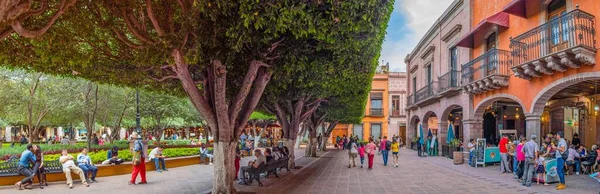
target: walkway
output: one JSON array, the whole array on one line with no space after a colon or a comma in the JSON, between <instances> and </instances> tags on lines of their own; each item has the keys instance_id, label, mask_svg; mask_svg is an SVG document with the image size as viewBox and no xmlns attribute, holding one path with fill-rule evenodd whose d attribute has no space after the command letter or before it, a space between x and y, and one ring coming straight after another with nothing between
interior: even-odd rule
<instances>
[{"instance_id":1,"label":"walkway","mask_svg":"<svg viewBox=\"0 0 600 194\"><path fill-rule=\"evenodd\" d=\"M74 189L69 189L64 182L52 182L42 190L37 187L37 179L32 190L26 190L18 191L15 186L4 186L0 187L0 194L8 193L15 194L23 193L24 194L51 194L80 193L105 194L118 194L122 193L143 194L166 194L164 193L191 194L206 193L212 189L213 175L214 174L213 167L208 165L194 165L168 169L169 171L159 173L155 171L151 171L147 172L148 185L128 185L127 183L132 175L121 175L106 177L97 177L98 183L91 183L89 188L84 187L79 180L74 180ZM295 153L297 157L301 157L296 160L298 165L305 165L316 158L302 158L301 156L304 155L304 149L296 149ZM246 157L242 159L241 164L247 163L254 157ZM141 181L138 175L137 182Z\"/></svg>"},{"instance_id":2,"label":"walkway","mask_svg":"<svg viewBox=\"0 0 600 194\"><path fill-rule=\"evenodd\" d=\"M495 193L560 193L597 194L600 189L600 184L584 175L567 177L568 189L561 191L554 190L554 186L533 185L529 188L523 187L517 181L513 179L512 174L500 174L498 166L489 166L485 168L472 168L465 165L453 165L452 160L442 157L435 157L421 158L416 156L416 152L402 148L400 155L400 168L395 168L391 165L385 167L380 156L376 156L373 170L362 169L358 168L348 169L347 158L347 152L335 150L329 152L305 168L295 172L293 176L286 176L279 179L270 178L265 181L265 187L251 186L237 186L238 191L254 193L358 193Z\"/></svg>"}]
</instances>

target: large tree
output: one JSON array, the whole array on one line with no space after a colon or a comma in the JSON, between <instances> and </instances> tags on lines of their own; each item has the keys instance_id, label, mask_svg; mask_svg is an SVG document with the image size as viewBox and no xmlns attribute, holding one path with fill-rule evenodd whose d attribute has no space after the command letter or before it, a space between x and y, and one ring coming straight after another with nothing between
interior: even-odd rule
<instances>
[{"instance_id":1,"label":"large tree","mask_svg":"<svg viewBox=\"0 0 600 194\"><path fill-rule=\"evenodd\" d=\"M187 96L206 122L214 137L215 167L213 193L236 193L232 183L235 176L234 160L237 141L273 74L281 72L300 59L301 64L309 64L306 59L318 54L339 56L347 50L363 50L362 44L373 44L380 48L383 35L394 1L382 0L354 1L316 1L294 0L266 1L246 0L232 1L196 0L162 1L150 0L118 0L78 1L70 14L63 14L45 34L34 39L27 39L28 36L8 36L1 42L0 61L2 65L26 67L32 70L60 74L68 74L82 77L95 81L150 88L177 95ZM366 54L361 57L376 61L376 55ZM374 67L366 66L361 71L373 71ZM313 101L308 95L299 97ZM339 67L327 66L334 69Z\"/></svg>"}]
</instances>

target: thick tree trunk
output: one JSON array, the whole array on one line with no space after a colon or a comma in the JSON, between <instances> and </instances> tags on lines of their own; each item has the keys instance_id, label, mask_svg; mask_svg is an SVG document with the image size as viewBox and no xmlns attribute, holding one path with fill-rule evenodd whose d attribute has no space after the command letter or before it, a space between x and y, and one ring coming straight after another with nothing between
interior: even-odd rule
<instances>
[{"instance_id":1,"label":"thick tree trunk","mask_svg":"<svg viewBox=\"0 0 600 194\"><path fill-rule=\"evenodd\" d=\"M214 144L214 174L213 189L213 193L237 193L233 184L235 179L236 171L234 163L235 159L235 153L237 142L216 142L215 140Z\"/></svg>"},{"instance_id":2,"label":"thick tree trunk","mask_svg":"<svg viewBox=\"0 0 600 194\"><path fill-rule=\"evenodd\" d=\"M306 148L305 156L310 157L317 157L317 143L318 145L316 134L316 129L313 129L309 131L309 138L308 144Z\"/></svg>"},{"instance_id":3,"label":"thick tree trunk","mask_svg":"<svg viewBox=\"0 0 600 194\"><path fill-rule=\"evenodd\" d=\"M293 169L295 169L296 168L295 163L295 149L294 145L295 145L297 140L295 139L288 139L284 138L283 141L285 146L288 148L289 152L288 168Z\"/></svg>"},{"instance_id":4,"label":"thick tree trunk","mask_svg":"<svg viewBox=\"0 0 600 194\"><path fill-rule=\"evenodd\" d=\"M322 137L321 144L321 151L326 151L326 148L327 142L331 137L331 133L332 135L333 130L337 124L339 122L331 122L327 128L324 132L324 136Z\"/></svg>"}]
</instances>

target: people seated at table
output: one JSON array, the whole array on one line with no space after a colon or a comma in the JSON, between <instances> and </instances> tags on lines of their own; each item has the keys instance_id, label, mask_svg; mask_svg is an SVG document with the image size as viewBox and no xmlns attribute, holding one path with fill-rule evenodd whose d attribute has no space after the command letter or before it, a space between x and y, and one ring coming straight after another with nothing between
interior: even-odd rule
<instances>
[{"instance_id":1,"label":"people seated at table","mask_svg":"<svg viewBox=\"0 0 600 194\"><path fill-rule=\"evenodd\" d=\"M160 146L155 148L149 153L148 159L153 160L155 163L155 167L157 171L158 172L167 171L165 163L165 160L163 159L167 158L162 154L163 148L164 147ZM161 170L162 168L162 171Z\"/></svg>"},{"instance_id":2,"label":"people seated at table","mask_svg":"<svg viewBox=\"0 0 600 194\"><path fill-rule=\"evenodd\" d=\"M568 156L566 160L566 165L569 166L574 166L574 168L577 176L580 172L580 155L578 151L574 149L574 145L570 145L568 149Z\"/></svg>"},{"instance_id":3,"label":"people seated at table","mask_svg":"<svg viewBox=\"0 0 600 194\"><path fill-rule=\"evenodd\" d=\"M89 155L88 156L88 152L87 148L84 148L80 154L77 157L78 166L84 171L85 179L86 177L87 182L98 182L95 180L98 169L96 166L94 166L92 161ZM88 180L88 175L90 176Z\"/></svg>"},{"instance_id":4,"label":"people seated at table","mask_svg":"<svg viewBox=\"0 0 600 194\"><path fill-rule=\"evenodd\" d=\"M201 149L200 147L201 164L204 163L205 158L209 158L209 165L210 165L214 164L212 163L213 159L214 158L212 154L209 154L209 151L205 144L202 144Z\"/></svg>"},{"instance_id":5,"label":"people seated at table","mask_svg":"<svg viewBox=\"0 0 600 194\"><path fill-rule=\"evenodd\" d=\"M58 160L62 163L63 171L65 174L67 181L67 185L72 189L73 187L71 173L72 172L78 175L79 175L80 179L85 186L89 188L89 185L86 180L86 177L83 170L75 165L73 156L69 155L68 154L67 150L62 150L62 156Z\"/></svg>"},{"instance_id":6,"label":"people seated at table","mask_svg":"<svg viewBox=\"0 0 600 194\"><path fill-rule=\"evenodd\" d=\"M120 164L124 162L124 160L118 157L119 153L118 152L118 148L117 146L113 146L112 149L108 150L107 155L107 160L108 160L107 164L111 164L116 165Z\"/></svg>"},{"instance_id":7,"label":"people seated at table","mask_svg":"<svg viewBox=\"0 0 600 194\"><path fill-rule=\"evenodd\" d=\"M17 189L22 190L22 186L23 186L27 189L31 189L31 186L30 181L34 178L35 174L31 168L30 169L30 164L36 162L36 158L34 154L35 150L36 151L34 146L30 144L29 143L26 150L22 152L21 156L18 163L17 170L19 174L25 176L25 178L20 181L15 183L15 186L17 186Z\"/></svg>"},{"instance_id":8,"label":"people seated at table","mask_svg":"<svg viewBox=\"0 0 600 194\"><path fill-rule=\"evenodd\" d=\"M266 156L262 154L260 149L257 149L253 151L256 158L256 160L252 161L249 162L248 165L240 168L240 175L237 177L242 177L242 180L240 180L239 184L247 184L248 182L246 175L246 173L252 171L250 170L255 170L259 168L261 164L266 163Z\"/></svg>"}]
</instances>

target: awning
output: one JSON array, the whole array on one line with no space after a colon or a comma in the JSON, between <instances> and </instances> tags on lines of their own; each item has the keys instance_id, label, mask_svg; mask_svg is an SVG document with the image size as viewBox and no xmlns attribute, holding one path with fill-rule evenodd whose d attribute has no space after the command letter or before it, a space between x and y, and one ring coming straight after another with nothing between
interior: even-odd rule
<instances>
[{"instance_id":1,"label":"awning","mask_svg":"<svg viewBox=\"0 0 600 194\"><path fill-rule=\"evenodd\" d=\"M528 0L514 0L507 4L504 8L502 12L504 12L513 15L523 18L527 18L527 12L526 12ZM550 3L554 0L529 0L529 3L539 3L540 1L545 5L551 4Z\"/></svg>"},{"instance_id":2,"label":"awning","mask_svg":"<svg viewBox=\"0 0 600 194\"><path fill-rule=\"evenodd\" d=\"M506 13L520 17L525 18L526 18L526 1L528 0L514 0L504 7L503 12Z\"/></svg>"},{"instance_id":3,"label":"awning","mask_svg":"<svg viewBox=\"0 0 600 194\"><path fill-rule=\"evenodd\" d=\"M509 26L509 14L503 12L499 12L483 20L467 34L457 43L457 46L472 48L474 47L474 37L478 31L485 29L493 25L496 25L501 27L508 28Z\"/></svg>"}]
</instances>

